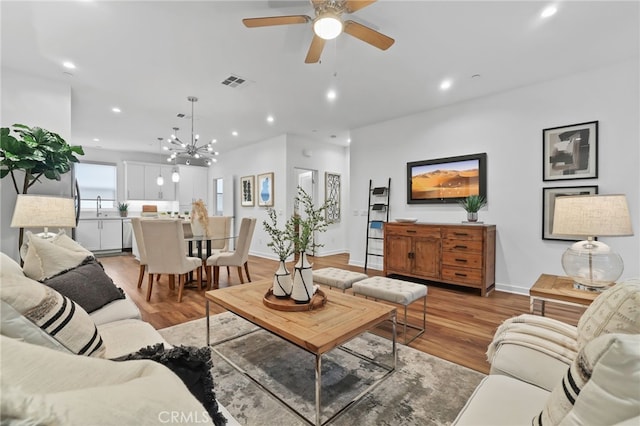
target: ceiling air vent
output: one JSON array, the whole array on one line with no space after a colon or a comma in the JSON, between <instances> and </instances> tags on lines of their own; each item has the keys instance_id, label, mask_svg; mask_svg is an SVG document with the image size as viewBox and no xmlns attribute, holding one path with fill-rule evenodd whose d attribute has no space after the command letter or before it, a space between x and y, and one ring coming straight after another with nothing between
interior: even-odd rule
<instances>
[{"instance_id":1,"label":"ceiling air vent","mask_svg":"<svg viewBox=\"0 0 640 426\"><path fill-rule=\"evenodd\" d=\"M247 79L234 75L230 75L230 76L225 79L225 80L221 82L221 84L234 88L238 87L247 83Z\"/></svg>"}]
</instances>

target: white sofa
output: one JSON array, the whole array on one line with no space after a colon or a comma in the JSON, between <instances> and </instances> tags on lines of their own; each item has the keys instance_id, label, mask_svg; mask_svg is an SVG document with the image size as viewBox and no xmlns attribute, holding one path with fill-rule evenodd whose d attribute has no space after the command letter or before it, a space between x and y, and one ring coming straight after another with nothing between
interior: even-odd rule
<instances>
[{"instance_id":1,"label":"white sofa","mask_svg":"<svg viewBox=\"0 0 640 426\"><path fill-rule=\"evenodd\" d=\"M548 318L525 314L506 321L497 331L487 353L491 366L490 374L480 383L453 423L458 426L501 425L640 425L640 333L640 280L630 280L602 293L583 314L576 327Z\"/></svg>"},{"instance_id":2,"label":"white sofa","mask_svg":"<svg viewBox=\"0 0 640 426\"><path fill-rule=\"evenodd\" d=\"M68 323L75 327L66 334L64 329L53 338L45 325L37 323L43 305L25 310L27 305L37 299L54 300L52 291L42 284L25 276L19 264L5 254L0 252L0 289L2 318L0 331L1 359L1 404L3 420L27 420L40 424L93 424L97 425L150 424L164 424L178 419L181 424L213 424L204 407L173 372L159 363L147 360L118 362L109 360L135 352L146 346L162 343L168 348L172 348L151 325L141 320L140 311L128 296L110 303L88 315L81 307L74 305L75 313ZM73 347L83 335L89 336L94 328L102 339L102 347L91 356L78 355ZM223 406L218 404L220 411L227 420L228 426L238 424Z\"/></svg>"}]
</instances>

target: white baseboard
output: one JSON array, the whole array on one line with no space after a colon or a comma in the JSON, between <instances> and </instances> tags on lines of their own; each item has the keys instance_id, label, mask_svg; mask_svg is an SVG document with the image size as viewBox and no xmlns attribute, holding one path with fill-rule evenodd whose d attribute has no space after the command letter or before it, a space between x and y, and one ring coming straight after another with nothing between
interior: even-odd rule
<instances>
[{"instance_id":1,"label":"white baseboard","mask_svg":"<svg viewBox=\"0 0 640 426\"><path fill-rule=\"evenodd\" d=\"M514 285L500 283L496 283L495 290L498 291L510 293L527 296L528 298L530 287L525 287Z\"/></svg>"}]
</instances>

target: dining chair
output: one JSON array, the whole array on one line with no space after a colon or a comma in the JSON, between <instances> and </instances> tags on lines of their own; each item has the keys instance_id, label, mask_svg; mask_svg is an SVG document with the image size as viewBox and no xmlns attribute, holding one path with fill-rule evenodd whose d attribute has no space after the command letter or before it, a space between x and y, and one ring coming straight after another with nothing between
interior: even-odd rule
<instances>
[{"instance_id":1,"label":"dining chair","mask_svg":"<svg viewBox=\"0 0 640 426\"><path fill-rule=\"evenodd\" d=\"M142 235L145 244L147 259L147 267L149 276L146 301L150 300L153 284L153 275L160 274L168 274L170 286L174 283L175 275L179 276L178 302L182 301L183 292L188 273L196 270L198 288L202 287L202 260L197 257L187 257L184 252L184 232L181 220L172 220L157 219L141 221Z\"/></svg>"},{"instance_id":2,"label":"dining chair","mask_svg":"<svg viewBox=\"0 0 640 426\"><path fill-rule=\"evenodd\" d=\"M231 223L231 216L212 216L208 218L210 235L213 239L211 243L212 253L215 254L222 252L229 251L229 243Z\"/></svg>"},{"instance_id":3,"label":"dining chair","mask_svg":"<svg viewBox=\"0 0 640 426\"><path fill-rule=\"evenodd\" d=\"M142 219L138 217L133 217L131 220L134 236L138 250L139 264L139 274L137 286L139 288L141 288L144 277L144 274L147 268L147 259L146 250L142 233L141 223ZM159 280L160 276L159 274L156 279Z\"/></svg>"},{"instance_id":4,"label":"dining chair","mask_svg":"<svg viewBox=\"0 0 640 426\"><path fill-rule=\"evenodd\" d=\"M241 283L244 283L242 270L243 265L247 276L247 280L251 282L248 266L248 255L250 246L256 223L256 218L243 218L241 222L239 233L236 243L236 247L234 251L228 252L222 252L211 255L206 261L207 275L207 288L211 288L211 278L213 274L213 288L217 289L219 285L219 269L222 265L226 267L233 266L237 266L238 275Z\"/></svg>"}]
</instances>

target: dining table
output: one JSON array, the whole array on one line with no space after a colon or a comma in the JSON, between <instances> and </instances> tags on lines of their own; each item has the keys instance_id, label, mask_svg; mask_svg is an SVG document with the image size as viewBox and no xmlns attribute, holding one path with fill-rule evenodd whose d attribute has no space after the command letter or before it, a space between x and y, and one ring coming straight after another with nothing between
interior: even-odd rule
<instances>
[{"instance_id":1,"label":"dining table","mask_svg":"<svg viewBox=\"0 0 640 426\"><path fill-rule=\"evenodd\" d=\"M205 260L212 254L212 243L218 241L230 241L235 240L238 236L228 236L224 237L218 236L209 236L203 235L193 236L195 235L187 236L185 234L185 240L188 244L188 253L190 257L198 257ZM197 255L194 255L194 242L195 244L195 248ZM204 247L204 251L205 257L203 257L203 245Z\"/></svg>"}]
</instances>

